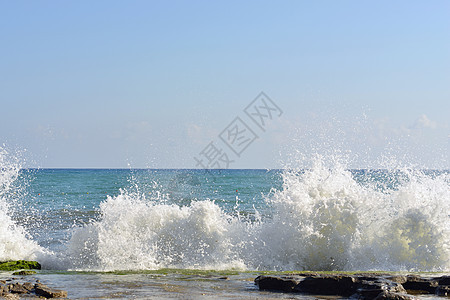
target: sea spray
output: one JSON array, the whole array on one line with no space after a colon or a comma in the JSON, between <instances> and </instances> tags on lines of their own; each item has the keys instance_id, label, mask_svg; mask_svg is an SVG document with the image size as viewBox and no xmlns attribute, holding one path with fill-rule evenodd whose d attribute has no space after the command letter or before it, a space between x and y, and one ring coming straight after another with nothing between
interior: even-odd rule
<instances>
[{"instance_id":1,"label":"sea spray","mask_svg":"<svg viewBox=\"0 0 450 300\"><path fill-rule=\"evenodd\" d=\"M150 178L151 184L144 189L141 182L110 197L102 191L103 197L93 207L66 218L58 236L63 239L56 249L37 245L35 231L25 229L46 225L39 223L21 226L13 208L22 205L24 195L14 194L20 172L20 164L8 158L9 154L1 148L0 155L0 260L15 259L38 259L44 268L100 271L123 270L143 270L167 268L228 270L380 270L403 271L450 271L450 179L448 171L424 171L401 168L373 170L348 170L344 159L312 158L309 170L300 165L278 172L283 179L282 185L276 187L266 194L264 206L257 198L259 210L251 211L252 204L242 197L236 198L234 185L226 185L231 182L242 181L242 191L254 183L243 181L250 171L231 171L222 179L204 184L202 180L206 174L202 170L192 171L188 180L173 171L166 170ZM225 200L224 192L215 193L222 181L231 191ZM167 191L158 178L174 178ZM212 189L214 198L198 197L204 189ZM83 189L72 201L86 201L87 195ZM82 225L77 218L92 219ZM67 231L71 221L75 224L71 233ZM88 176L97 176L104 173L97 171ZM67 210L55 209L55 213L63 213ZM54 193L55 201L67 198L60 198ZM184 197L183 190L188 191L188 197Z\"/></svg>"},{"instance_id":2,"label":"sea spray","mask_svg":"<svg viewBox=\"0 0 450 300\"><path fill-rule=\"evenodd\" d=\"M212 269L289 270L380 270L403 271L450 271L449 253L449 212L450 197L448 172L440 172L436 177L422 171L402 170L371 170L350 171L340 162L331 167L325 165L323 158L317 157L314 161L312 168L307 170L291 169L283 171L283 185L281 189L272 191L266 197L271 213L263 218L247 218L237 213L227 213L213 200L194 200L188 205L178 205L156 199L147 199L141 194L123 192L115 197L109 197L100 205L101 219L75 231L69 244L68 253L72 262L69 268L102 270L180 268Z\"/></svg>"},{"instance_id":3,"label":"sea spray","mask_svg":"<svg viewBox=\"0 0 450 300\"><path fill-rule=\"evenodd\" d=\"M0 261L15 260L34 260L42 253L40 248L35 242L31 240L23 227L15 223L11 218L10 213L14 205L20 205L17 193L16 192L17 190L14 184L19 175L20 165L17 160L14 160L4 148L0 147Z\"/></svg>"},{"instance_id":4,"label":"sea spray","mask_svg":"<svg viewBox=\"0 0 450 300\"><path fill-rule=\"evenodd\" d=\"M407 270L419 271L423 270L436 271L448 271L450 267L450 191L449 187L450 179L448 172L435 176L416 170L403 170L406 179L399 188L390 192L386 201L390 211L383 220L378 233L374 235L372 247L379 254L377 258L379 266L386 262L395 268L402 267Z\"/></svg>"},{"instance_id":5,"label":"sea spray","mask_svg":"<svg viewBox=\"0 0 450 300\"><path fill-rule=\"evenodd\" d=\"M286 170L283 175L284 181L282 190L274 192L268 200L272 203L273 213L273 219L263 224L262 236L270 252L263 255L270 258L269 263L265 268L282 270L289 269L327 270L338 269L345 269L352 258L352 248L359 242L363 220L362 200L367 196L366 190L360 187L352 178L350 172L346 171L340 166L330 170L324 167L321 161L317 161L311 170Z\"/></svg>"},{"instance_id":6,"label":"sea spray","mask_svg":"<svg viewBox=\"0 0 450 300\"><path fill-rule=\"evenodd\" d=\"M380 172L365 171L365 184L356 181L352 173L339 163L332 168L324 167L322 159L316 159L311 170L291 170L283 172L284 182L282 190L276 191L269 199L273 205L273 219L264 224L263 236L267 237L266 244L271 251L264 255L272 260L264 267L280 269L339 270L390 270L441 271L450 269L450 242L449 221L450 201L449 176L446 172L434 177L427 175L422 171L400 170L384 170L381 174L390 177L395 176L399 182L393 185L391 180L384 181L389 185L381 187L370 179L379 176Z\"/></svg>"},{"instance_id":7,"label":"sea spray","mask_svg":"<svg viewBox=\"0 0 450 300\"><path fill-rule=\"evenodd\" d=\"M224 213L219 206L212 201L195 201L189 206L182 207L177 205L162 204L147 200L143 197L122 193L116 197L109 197L100 206L102 218L100 222L95 222L75 231L69 245L69 252L71 259L75 264L70 267L77 269L127 270L171 268L178 268L225 269L243 264L234 260L232 249L231 237L236 220Z\"/></svg>"}]
</instances>

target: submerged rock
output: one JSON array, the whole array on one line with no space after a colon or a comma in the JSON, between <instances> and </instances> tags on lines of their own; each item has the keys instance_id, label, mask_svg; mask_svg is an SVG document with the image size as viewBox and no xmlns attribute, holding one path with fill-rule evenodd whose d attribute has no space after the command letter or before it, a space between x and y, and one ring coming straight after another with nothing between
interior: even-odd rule
<instances>
[{"instance_id":1,"label":"submerged rock","mask_svg":"<svg viewBox=\"0 0 450 300\"><path fill-rule=\"evenodd\" d=\"M23 271L19 271L12 273L12 275L21 276L32 275L37 273L35 271L27 270L21 270Z\"/></svg>"}]
</instances>

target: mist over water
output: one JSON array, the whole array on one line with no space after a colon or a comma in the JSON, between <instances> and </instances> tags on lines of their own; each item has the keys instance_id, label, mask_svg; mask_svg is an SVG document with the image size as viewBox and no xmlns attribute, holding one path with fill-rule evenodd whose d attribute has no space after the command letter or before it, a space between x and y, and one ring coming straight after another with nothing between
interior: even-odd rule
<instances>
[{"instance_id":1,"label":"mist over water","mask_svg":"<svg viewBox=\"0 0 450 300\"><path fill-rule=\"evenodd\" d=\"M311 158L311 169L292 168L277 172L282 182L278 185L268 182L262 197L246 198L237 193L232 195L221 191L214 180L205 180L205 173L201 170L162 172L159 178L171 176L168 187L156 181L146 184L132 179L132 188L118 190L116 195L106 195L96 208L73 211L60 229L67 238L60 246L39 245L36 238L26 230L34 224L17 224L12 216L12 206L27 203L23 198L28 195L14 197L13 190L20 172L20 165L11 162L10 155L2 149L0 153L1 162L0 189L0 260L17 259L37 259L48 269L109 271L114 270L142 270L168 268L230 270L373 270L410 271L450 271L450 179L448 171L429 171L400 168L389 170L348 170L344 160L317 156ZM228 184L231 190L240 184L240 189L260 190L265 185L254 186L256 178L265 172L244 170L226 170L221 186ZM87 221L78 223L79 217ZM44 222L37 222L35 226L41 226ZM99 171L94 178L103 174Z\"/></svg>"}]
</instances>

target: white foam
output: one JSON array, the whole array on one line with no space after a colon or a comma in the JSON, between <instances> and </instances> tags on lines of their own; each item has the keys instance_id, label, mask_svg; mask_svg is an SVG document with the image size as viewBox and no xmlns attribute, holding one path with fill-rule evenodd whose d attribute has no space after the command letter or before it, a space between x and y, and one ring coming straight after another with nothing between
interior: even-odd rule
<instances>
[{"instance_id":1,"label":"white foam","mask_svg":"<svg viewBox=\"0 0 450 300\"><path fill-rule=\"evenodd\" d=\"M349 173L340 164L331 169L325 168L319 160L312 169L303 174L298 172L285 172L283 189L274 193L272 199L274 210L274 220L264 225L263 236L268 237L266 243L271 250L269 254L272 258L266 267L280 269L336 270L404 270L437 271L450 269L450 222L449 218L450 204L449 175L445 173L434 179L419 172L404 172L407 179L397 190L393 189L382 192L370 185L363 186L355 181Z\"/></svg>"},{"instance_id":2,"label":"white foam","mask_svg":"<svg viewBox=\"0 0 450 300\"><path fill-rule=\"evenodd\" d=\"M39 254L41 249L35 242L28 238L24 228L14 223L9 214L11 205L17 205L16 199L12 198L10 195L14 182L17 178L20 170L20 166L17 161L11 161L8 152L0 146L0 261L17 260L21 259L30 260L36 259Z\"/></svg>"},{"instance_id":3,"label":"white foam","mask_svg":"<svg viewBox=\"0 0 450 300\"><path fill-rule=\"evenodd\" d=\"M279 190L273 190L267 197L272 216L251 221L236 214L227 214L212 200L206 199L192 202L189 206L173 205L166 197L147 199L143 194L124 192L115 197L109 197L100 206L100 219L82 227L75 228L65 251L54 254L41 248L30 238L22 227L14 223L9 214L11 202L9 192L19 173L20 166L7 160L7 152L0 148L0 260L19 259L38 259L46 268L88 270L137 270L171 268L264 270L361 270L450 271L450 180L448 172L437 176L429 176L420 171L394 170L396 185L385 179L385 186L381 189L378 182L367 175L363 184L355 179L338 160L314 159L311 170L290 169L283 172L283 187ZM324 166L329 161L336 162L331 166Z\"/></svg>"},{"instance_id":4,"label":"white foam","mask_svg":"<svg viewBox=\"0 0 450 300\"><path fill-rule=\"evenodd\" d=\"M240 266L233 256L230 235L234 233L233 228L234 221L228 216L212 201L202 201L194 202L188 207L155 203L135 195L131 196L123 193L114 198L110 197L100 205L103 220L91 224L75 231L70 243L69 255L73 263L71 267L76 269L83 268L108 270L121 269L150 269L169 268L210 268Z\"/></svg>"},{"instance_id":5,"label":"white foam","mask_svg":"<svg viewBox=\"0 0 450 300\"><path fill-rule=\"evenodd\" d=\"M226 213L212 200L195 201L189 206L183 207L161 203L136 194L123 193L114 198L110 197L100 206L102 215L101 220L76 230L69 245L70 267L77 269L99 269L103 270L179 268L220 269L299 270L395 270L435 271L450 271L449 227L450 195L448 174L443 174L435 178L416 172L404 171L405 182L397 189L380 190L370 184L360 185L342 165L337 164L332 168L326 168L319 158L311 170L304 172L296 170L285 171L283 188L270 194L267 198L273 210L272 218L252 222Z\"/></svg>"}]
</instances>

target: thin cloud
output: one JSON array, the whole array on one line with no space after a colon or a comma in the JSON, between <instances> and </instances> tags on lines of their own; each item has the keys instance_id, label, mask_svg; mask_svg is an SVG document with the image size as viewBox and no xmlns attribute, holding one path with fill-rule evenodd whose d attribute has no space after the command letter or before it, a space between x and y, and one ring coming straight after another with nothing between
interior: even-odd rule
<instances>
[{"instance_id":1,"label":"thin cloud","mask_svg":"<svg viewBox=\"0 0 450 300\"><path fill-rule=\"evenodd\" d=\"M425 128L436 129L438 126L437 122L433 121L426 116L428 115L422 114L415 122L413 126L413 128Z\"/></svg>"}]
</instances>

